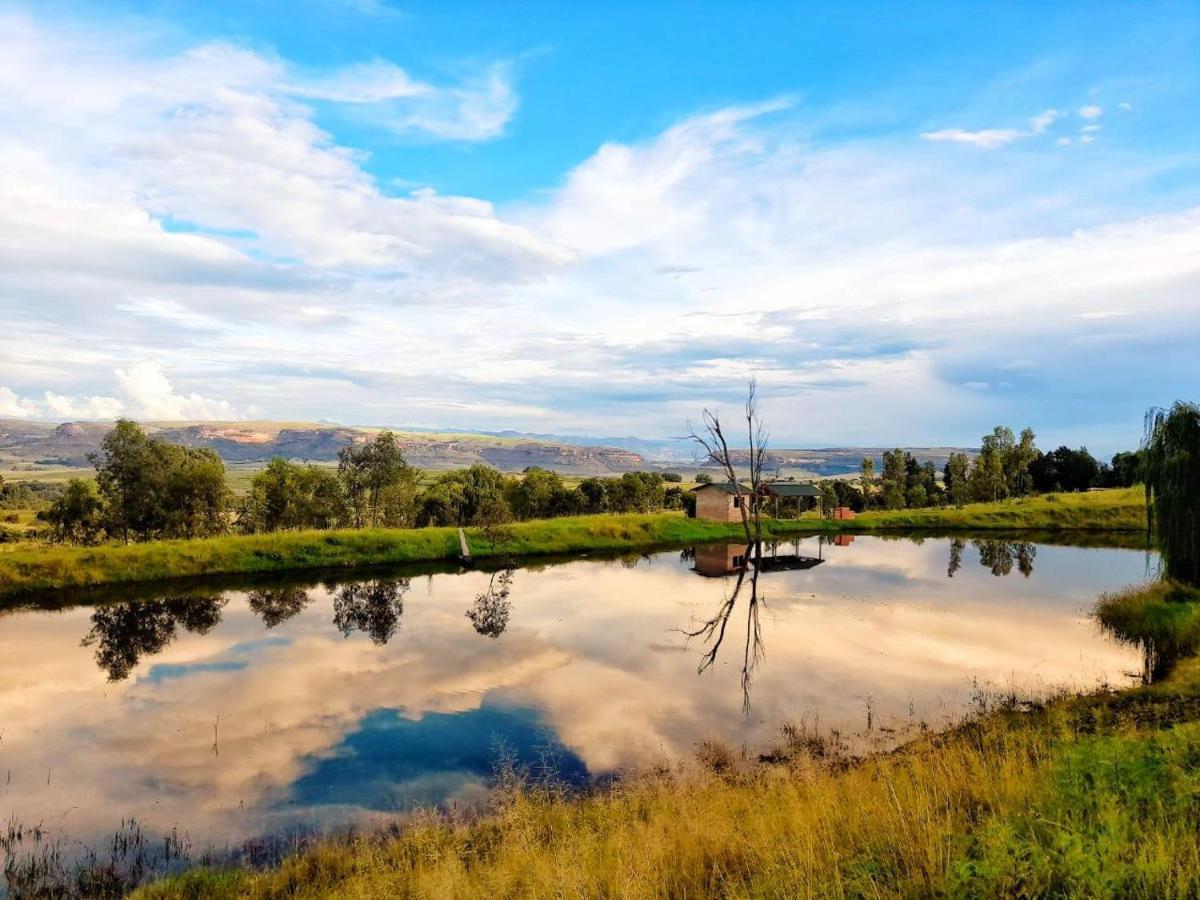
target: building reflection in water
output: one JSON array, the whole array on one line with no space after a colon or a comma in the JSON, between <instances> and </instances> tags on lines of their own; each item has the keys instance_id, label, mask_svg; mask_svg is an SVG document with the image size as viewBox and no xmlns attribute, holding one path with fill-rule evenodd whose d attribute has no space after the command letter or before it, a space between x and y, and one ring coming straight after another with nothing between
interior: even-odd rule
<instances>
[{"instance_id":1,"label":"building reflection in water","mask_svg":"<svg viewBox=\"0 0 1200 900\"><path fill-rule=\"evenodd\" d=\"M799 540L783 544L776 542L762 542L759 546L748 545L744 542L698 546L694 550L692 557L694 561L693 572L706 577L726 577L740 574L746 569L748 559L761 571L790 571L810 569L823 562L822 542L818 542L818 555L814 557L802 553Z\"/></svg>"}]
</instances>

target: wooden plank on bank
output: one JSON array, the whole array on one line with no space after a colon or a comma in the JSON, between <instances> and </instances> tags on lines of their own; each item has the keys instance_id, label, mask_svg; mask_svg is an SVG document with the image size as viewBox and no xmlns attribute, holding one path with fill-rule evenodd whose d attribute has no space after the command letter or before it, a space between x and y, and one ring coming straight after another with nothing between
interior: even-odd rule
<instances>
[{"instance_id":1,"label":"wooden plank on bank","mask_svg":"<svg viewBox=\"0 0 1200 900\"><path fill-rule=\"evenodd\" d=\"M463 528L458 528L458 534L460 545L460 559L464 562L471 562L471 556L467 540Z\"/></svg>"}]
</instances>

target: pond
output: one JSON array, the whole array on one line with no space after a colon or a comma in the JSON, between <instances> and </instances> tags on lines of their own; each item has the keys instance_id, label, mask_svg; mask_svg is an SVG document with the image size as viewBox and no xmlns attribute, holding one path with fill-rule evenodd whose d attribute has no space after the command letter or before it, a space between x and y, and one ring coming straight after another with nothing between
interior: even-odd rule
<instances>
[{"instance_id":1,"label":"pond","mask_svg":"<svg viewBox=\"0 0 1200 900\"><path fill-rule=\"evenodd\" d=\"M894 742L918 727L937 727L969 710L987 691L1033 692L1123 683L1140 674L1141 654L1101 635L1087 614L1099 593L1146 580L1147 556L1138 550L1058 546L998 540L859 538L811 539L766 549L752 592L739 573L745 546L715 545L614 560L588 559L490 572L376 573L357 581L269 580L238 588L193 587L97 604L12 611L0 616L0 803L10 822L36 826L73 847L102 840L131 817L150 835L176 828L193 845L232 846L256 837L379 823L421 805L472 806L485 797L501 765L578 783L693 754L698 742L711 739L756 752L767 749L784 723L804 722L853 746Z\"/></svg>"}]
</instances>

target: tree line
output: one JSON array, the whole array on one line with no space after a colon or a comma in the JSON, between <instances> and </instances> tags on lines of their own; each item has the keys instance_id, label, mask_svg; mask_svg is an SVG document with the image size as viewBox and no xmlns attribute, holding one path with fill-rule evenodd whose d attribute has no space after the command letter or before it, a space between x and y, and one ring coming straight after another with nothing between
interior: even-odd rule
<instances>
[{"instance_id":1,"label":"tree line","mask_svg":"<svg viewBox=\"0 0 1200 900\"><path fill-rule=\"evenodd\" d=\"M1008 426L998 426L981 440L980 451L973 458L966 452L952 453L940 472L932 461L919 462L912 454L899 448L882 453L882 471L876 476L874 459L863 458L857 486L847 482L835 482L838 503L859 510L871 507L890 509L920 508L945 505L960 506L970 502L990 502L1037 493L1084 491L1094 487L1128 487L1142 482L1145 450L1116 453L1109 464L1098 460L1084 447L1074 449L1064 446L1046 453L1037 448L1034 430L1026 428L1017 436Z\"/></svg>"},{"instance_id":2,"label":"tree line","mask_svg":"<svg viewBox=\"0 0 1200 900\"><path fill-rule=\"evenodd\" d=\"M591 477L571 486L558 474L535 466L514 477L482 464L439 474L426 485L420 470L408 464L394 435L388 430L340 449L336 468L276 458L256 473L245 496L237 499L227 486L223 461L213 450L176 445L147 435L135 422L120 419L103 440L100 451L92 457L96 478L71 480L56 501L38 516L48 524L53 540L85 544L107 539L130 541L201 537L231 532L252 533L305 529L490 525L511 521L593 513L652 512L690 507L695 498L677 485L681 478L675 473L627 472L618 477Z\"/></svg>"}]
</instances>

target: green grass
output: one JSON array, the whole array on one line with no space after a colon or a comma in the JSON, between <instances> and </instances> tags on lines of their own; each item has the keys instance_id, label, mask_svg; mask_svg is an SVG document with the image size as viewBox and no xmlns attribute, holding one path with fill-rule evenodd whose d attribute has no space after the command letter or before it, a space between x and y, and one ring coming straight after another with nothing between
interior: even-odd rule
<instances>
[{"instance_id":1,"label":"green grass","mask_svg":"<svg viewBox=\"0 0 1200 900\"><path fill-rule=\"evenodd\" d=\"M308 531L90 547L47 546L28 542L0 545L0 598L40 591L188 577L375 565L457 559L458 551L455 528ZM1144 506L1138 491L1122 490L941 509L869 513L847 522L808 518L765 522L767 537L784 537L835 531L878 532L923 529L946 531L1035 529L1044 534L1098 531L1136 532L1144 527ZM503 555L533 556L644 549L723 539L738 540L742 534L741 525L689 520L678 513L650 515L594 515L518 523L507 527ZM467 529L473 554L482 559L493 553L476 529Z\"/></svg>"},{"instance_id":2,"label":"green grass","mask_svg":"<svg viewBox=\"0 0 1200 900\"><path fill-rule=\"evenodd\" d=\"M707 745L693 764L626 777L613 786L578 797L521 783L503 788L491 812L464 823L428 815L395 834L323 840L268 870L200 869L150 885L136 894L141 900L208 897L287 898L750 897L1182 897L1200 894L1200 661L1189 657L1161 683L1082 697L1063 697L1043 705L1004 704L945 734L925 736L896 751L848 761L809 734L792 731L767 763ZM1162 602L1196 606L1200 592L1177 589L1169 597L1154 586L1143 604L1147 610ZM1137 592L1128 592L1123 608L1135 609Z\"/></svg>"},{"instance_id":3,"label":"green grass","mask_svg":"<svg viewBox=\"0 0 1200 900\"><path fill-rule=\"evenodd\" d=\"M1077 493L1049 494L989 503L970 504L960 507L866 512L849 524L856 530L873 530L895 528L932 528L946 531L1003 529L1142 531L1146 529L1146 509L1144 493L1141 488L1125 488Z\"/></svg>"},{"instance_id":4,"label":"green grass","mask_svg":"<svg viewBox=\"0 0 1200 900\"><path fill-rule=\"evenodd\" d=\"M457 559L459 550L456 528L422 528L279 532L269 534L84 547L24 545L0 554L0 598L29 592L200 576L379 565ZM740 537L741 526L690 520L678 514L584 516L519 523L506 527L503 547L494 551L477 529L466 529L473 556L483 559L493 555L557 555L663 546ZM812 531L810 524L768 523L767 533L781 535L800 530Z\"/></svg>"}]
</instances>

